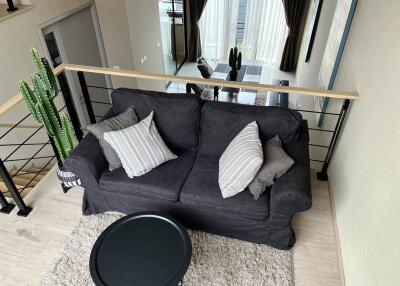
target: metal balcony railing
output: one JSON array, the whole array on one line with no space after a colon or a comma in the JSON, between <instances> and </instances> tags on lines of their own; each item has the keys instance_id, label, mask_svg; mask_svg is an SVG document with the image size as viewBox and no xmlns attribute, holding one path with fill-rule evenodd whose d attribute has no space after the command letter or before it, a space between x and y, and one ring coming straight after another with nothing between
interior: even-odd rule
<instances>
[{"instance_id":1,"label":"metal balcony railing","mask_svg":"<svg viewBox=\"0 0 400 286\"><path fill-rule=\"evenodd\" d=\"M167 75L136 71L118 70L107 68L67 64L62 64L53 70L57 76L64 103L62 109L66 109L69 114L78 142L83 138L83 129L76 112L71 94L64 73L66 71L77 72L85 104L90 122L94 123L104 114L95 114L92 104L109 105L111 103L98 100L89 94L89 89L109 89L109 88L87 84L84 73L89 73L123 77L137 78L150 80L169 81L179 83L201 84L207 86L214 86L215 97L218 98L218 91L220 87L228 87L237 89L256 90L260 92L273 92L283 94L290 94L334 98L344 100L339 113L328 112L320 112L312 110L295 109L302 113L320 113L337 117L335 128L329 129L309 127L310 132L322 132L331 134L330 143L326 145L310 142L310 147L324 149L326 154L323 160L311 159L322 164L321 170L317 175L319 180L327 180L327 172L336 144L344 123L351 101L359 99L358 93L354 92L330 91L306 88L261 84L246 82L237 82L190 77ZM1 143L1 140L8 136L15 130L24 126L24 121L32 115L28 114L15 124L9 127L7 131L0 135L0 146L15 147L2 161L0 158L0 175L8 190L19 209L18 215L28 216L32 208L25 205L20 193L32 183L28 182L18 189L12 179L23 173L23 168L33 160L48 159L48 163L43 165L43 169L54 160L59 160L56 154L49 156L40 156L40 151L49 145L55 150L52 140L48 138L38 143L28 141L43 128L42 126L34 127L35 131L21 142ZM23 100L20 94L0 106L0 117L8 112ZM23 158L11 158L23 146L35 146L39 147L32 156ZM9 202L0 191L0 212L9 213L15 206ZM11 176L3 163L24 161L23 165ZM39 176L41 170L37 170L34 175Z\"/></svg>"}]
</instances>

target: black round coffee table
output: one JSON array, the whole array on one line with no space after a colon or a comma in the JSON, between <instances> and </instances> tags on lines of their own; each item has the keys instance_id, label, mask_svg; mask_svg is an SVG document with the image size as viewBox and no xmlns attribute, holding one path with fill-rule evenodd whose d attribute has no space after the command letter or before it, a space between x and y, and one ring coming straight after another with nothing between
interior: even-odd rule
<instances>
[{"instance_id":1,"label":"black round coffee table","mask_svg":"<svg viewBox=\"0 0 400 286\"><path fill-rule=\"evenodd\" d=\"M192 248L189 236L185 228L173 218L153 212L142 212L126 216L111 224L98 238L92 250L90 260L90 273L95 284L103 286L137 285L144 286L178 285L186 272L191 260Z\"/></svg>"}]
</instances>

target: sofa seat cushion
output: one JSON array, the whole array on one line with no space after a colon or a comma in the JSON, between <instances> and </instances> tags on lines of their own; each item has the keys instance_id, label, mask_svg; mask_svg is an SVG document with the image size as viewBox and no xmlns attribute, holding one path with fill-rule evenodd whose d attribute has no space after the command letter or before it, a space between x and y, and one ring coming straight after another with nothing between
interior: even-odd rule
<instances>
[{"instance_id":1,"label":"sofa seat cushion","mask_svg":"<svg viewBox=\"0 0 400 286\"><path fill-rule=\"evenodd\" d=\"M164 199L170 201L178 201L179 197L180 191L192 167L196 157L196 151L183 151L177 154L179 158L167 162L161 165L147 173L139 177L129 178L123 168L119 168L113 171L104 171L99 182L101 189L108 192L116 192L150 198Z\"/></svg>"},{"instance_id":2,"label":"sofa seat cushion","mask_svg":"<svg viewBox=\"0 0 400 286\"><path fill-rule=\"evenodd\" d=\"M218 157L201 154L199 153L196 159L196 161L182 189L180 199L183 204L188 204L195 205L198 207L207 207L220 210L229 213L235 213L242 216L254 219L263 220L267 218L269 213L269 191L260 196L259 200L254 200L248 189L234 196L225 199L222 197L220 188L218 183L219 161Z\"/></svg>"}]
</instances>

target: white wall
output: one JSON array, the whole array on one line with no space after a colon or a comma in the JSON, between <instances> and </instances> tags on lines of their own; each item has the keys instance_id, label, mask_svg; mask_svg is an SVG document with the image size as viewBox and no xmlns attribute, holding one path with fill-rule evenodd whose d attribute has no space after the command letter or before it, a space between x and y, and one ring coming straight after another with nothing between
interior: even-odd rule
<instances>
[{"instance_id":1,"label":"white wall","mask_svg":"<svg viewBox=\"0 0 400 286\"><path fill-rule=\"evenodd\" d=\"M318 78L321 65L335 10L337 2L337 0L331 0L327 1L323 1L320 17L311 56L310 61L306 63L305 60L308 47L308 43L305 36L302 40L296 72L296 85L301 87L320 88ZM310 131L310 142L322 145L328 145L331 138L331 134L314 131ZM315 102L314 97L302 96L297 96L297 109L314 110L315 108ZM315 159L323 160L326 154L326 150L318 147L310 147L310 156ZM317 115L310 113L303 113L303 117L308 120L309 127L317 128ZM329 116L325 116L324 127L326 129L333 129L337 117ZM330 104L330 112L336 112L339 110L340 106L333 100ZM312 162L312 167L318 169L322 167L321 163ZM313 5L309 5L307 16L309 17ZM308 18L304 24L309 25Z\"/></svg>"},{"instance_id":2,"label":"white wall","mask_svg":"<svg viewBox=\"0 0 400 286\"><path fill-rule=\"evenodd\" d=\"M122 69L144 71L158 73L164 73L163 64L160 25L158 0L116 0L112 1L106 0L95 0L108 61L109 67L118 66ZM136 80L125 78L112 77L114 87L126 87L156 90L165 90L165 82L136 79ZM147 55L147 61L141 65L141 59Z\"/></svg>"},{"instance_id":3,"label":"white wall","mask_svg":"<svg viewBox=\"0 0 400 286\"><path fill-rule=\"evenodd\" d=\"M34 65L29 53L29 47L35 46L43 56L44 52L37 28L41 24L53 18L90 1L86 0L71 0L67 1L59 0L32 0L33 9L2 22L0 26L0 37L1 41L0 50L0 85L2 88L0 103L4 102L18 93L18 82L20 79L29 80L29 76L34 70Z\"/></svg>"},{"instance_id":4,"label":"white wall","mask_svg":"<svg viewBox=\"0 0 400 286\"><path fill-rule=\"evenodd\" d=\"M400 112L400 82L399 78L400 24L400 1L396 0L377 1L373 0L360 0L356 12L334 89L357 90L362 98L353 104L341 139L329 171L331 190L334 196L338 228L347 286L400 285L400 166L400 130L399 126Z\"/></svg>"},{"instance_id":5,"label":"white wall","mask_svg":"<svg viewBox=\"0 0 400 286\"><path fill-rule=\"evenodd\" d=\"M133 52L134 64L135 70L159 73L164 74L162 51L159 10L158 4L158 0L125 0L126 10L128 20L131 44ZM165 83L160 81L144 80L137 80L138 84L138 88L154 90L165 90ZM140 61L145 56L147 56L147 61L142 65Z\"/></svg>"},{"instance_id":6,"label":"white wall","mask_svg":"<svg viewBox=\"0 0 400 286\"><path fill-rule=\"evenodd\" d=\"M397 244L400 240L400 171L399 163L400 155L400 130L399 126L400 112L400 85L398 68L400 64L400 38L398 37L400 29L400 2L396 0L379 1L371 0L359 0L355 15L335 84L335 90L357 90L362 98L353 104L329 170L329 182L335 205L337 224L345 277L346 286L399 285L400 281L400 248ZM318 87L318 75L330 25L337 1L324 1L320 22L310 64L304 63L305 49L303 44L297 71L297 81L300 86ZM338 101L330 105L330 110L338 107Z\"/></svg>"},{"instance_id":7,"label":"white wall","mask_svg":"<svg viewBox=\"0 0 400 286\"><path fill-rule=\"evenodd\" d=\"M88 0L71 0L67 1L57 0L32 0L31 2L35 7L31 10L20 14L1 22L0 27L0 84L1 88L0 105L18 93L18 81L22 79L30 81L30 76L34 71L34 65L29 53L29 48L33 46L37 48L43 56L44 52L39 36L37 27L41 24L48 21L53 18L77 7L89 2ZM15 123L29 112L24 103L20 103L17 107L7 114L0 117L0 123ZM32 133L33 129L19 129L14 132L1 143L17 143L27 138L28 134ZM38 147L28 146L30 147L22 147L20 150L13 158L22 158L26 155L33 155ZM44 132L40 132L29 142L44 142L47 138ZM0 148L0 155L2 158L12 150L9 148ZM45 155L49 153L49 148L47 148L37 155ZM26 120L23 124L38 124L32 120ZM0 133L2 134L7 129L1 128ZM13 163L10 165L18 165L18 163Z\"/></svg>"},{"instance_id":8,"label":"white wall","mask_svg":"<svg viewBox=\"0 0 400 286\"><path fill-rule=\"evenodd\" d=\"M297 66L296 75L296 81L298 86L319 88L318 80L318 76L320 69L325 49L331 26L332 21L334 14L337 2L337 0L330 0L328 1L323 1L323 5L322 7L316 35L311 55L310 61L306 64L305 59L306 55L308 46L308 42L306 42L306 37L303 37L299 54L299 58ZM309 15L313 5L309 5L309 9L308 14ZM308 26L308 18L306 24Z\"/></svg>"},{"instance_id":9,"label":"white wall","mask_svg":"<svg viewBox=\"0 0 400 286\"><path fill-rule=\"evenodd\" d=\"M134 60L133 56L134 52L131 45L129 27L125 3L125 0L96 0L96 7L100 26L109 67L119 66L122 69L131 70L135 70ZM135 88L137 87L136 79L132 78L116 77L112 77L112 83L114 88L122 87Z\"/></svg>"},{"instance_id":10,"label":"white wall","mask_svg":"<svg viewBox=\"0 0 400 286\"><path fill-rule=\"evenodd\" d=\"M157 47L157 43L161 43L161 36L157 0L142 1L138 0L112 0L96 0L96 6L103 38L107 60L110 67L118 66L122 69L148 71L152 72L163 73L163 64L161 46ZM0 85L2 89L0 97L0 105L18 93L18 81L21 79L29 81L31 75L34 71L34 66L29 53L29 47L36 47L43 56L45 54L39 36L38 27L65 13L92 2L88 0L32 0L33 9L2 22L0 26ZM112 77L113 87L124 87L165 90L164 82L139 80L138 84L134 79L128 79L120 77ZM29 112L22 102L11 112L0 117L0 123L15 123L24 115ZM19 129L9 139L7 143L21 142L27 133L25 129ZM31 142L42 142L47 137L41 131ZM21 155L30 154L35 151L33 146L22 150ZM9 149L0 148L0 156L5 156ZM145 55L149 58L142 66L140 63L140 59ZM26 120L25 124L35 124L34 120ZM7 130L0 128L0 135Z\"/></svg>"}]
</instances>

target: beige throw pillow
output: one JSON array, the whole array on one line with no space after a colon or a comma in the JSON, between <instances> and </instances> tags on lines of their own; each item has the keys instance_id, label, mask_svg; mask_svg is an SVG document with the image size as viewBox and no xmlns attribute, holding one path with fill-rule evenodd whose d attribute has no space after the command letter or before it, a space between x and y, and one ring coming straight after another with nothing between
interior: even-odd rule
<instances>
[{"instance_id":1,"label":"beige throw pillow","mask_svg":"<svg viewBox=\"0 0 400 286\"><path fill-rule=\"evenodd\" d=\"M177 156L171 152L162 139L157 129L153 120L153 112L148 116L137 124L121 130L108 132L104 133L104 138L117 153L124 169L129 177L132 178L136 176L140 176L150 171L160 165L170 160L177 158Z\"/></svg>"},{"instance_id":2,"label":"beige throw pillow","mask_svg":"<svg viewBox=\"0 0 400 286\"><path fill-rule=\"evenodd\" d=\"M259 132L257 123L255 121L248 124L230 143L222 155L219 161L219 184L223 198L227 198L235 195L243 191L253 180L260 168L263 162L263 157L262 146L259 137Z\"/></svg>"}]
</instances>

